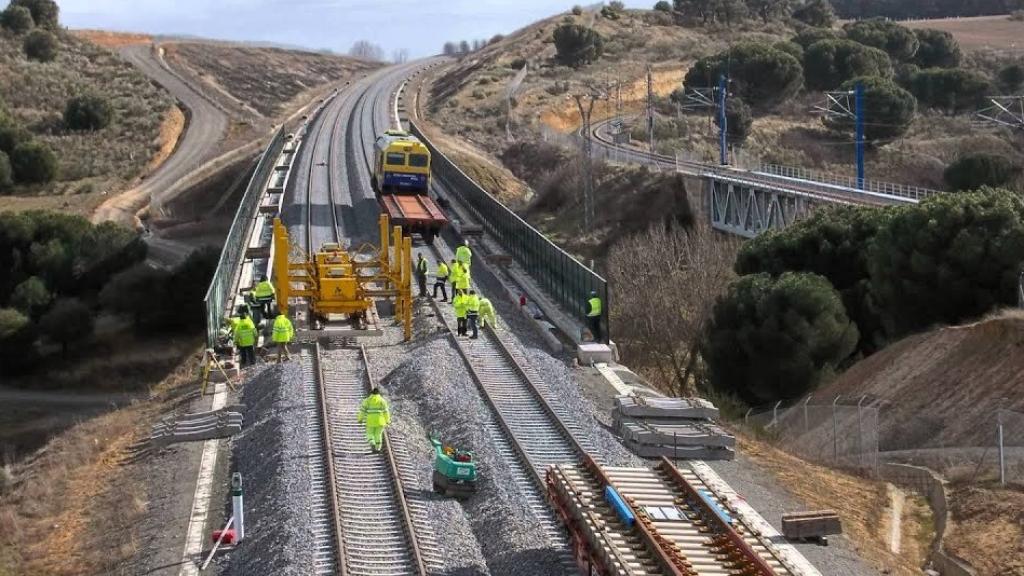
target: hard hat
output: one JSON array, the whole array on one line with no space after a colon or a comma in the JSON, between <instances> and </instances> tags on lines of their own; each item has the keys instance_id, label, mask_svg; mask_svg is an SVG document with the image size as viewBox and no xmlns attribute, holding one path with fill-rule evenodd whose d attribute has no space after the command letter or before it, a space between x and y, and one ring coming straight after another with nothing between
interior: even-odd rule
<instances>
[{"instance_id":1,"label":"hard hat","mask_svg":"<svg viewBox=\"0 0 1024 576\"><path fill-rule=\"evenodd\" d=\"M596 290L591 290L590 293L591 296L597 296L597 294Z\"/></svg>"},{"instance_id":2,"label":"hard hat","mask_svg":"<svg viewBox=\"0 0 1024 576\"><path fill-rule=\"evenodd\" d=\"M380 394L380 390L379 387L375 386L371 389L371 395L375 394L379 395Z\"/></svg>"}]
</instances>

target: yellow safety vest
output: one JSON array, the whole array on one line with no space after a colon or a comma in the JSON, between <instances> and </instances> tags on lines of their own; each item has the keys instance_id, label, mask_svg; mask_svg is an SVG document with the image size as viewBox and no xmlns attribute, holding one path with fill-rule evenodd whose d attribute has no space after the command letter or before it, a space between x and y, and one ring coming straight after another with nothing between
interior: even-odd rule
<instances>
[{"instance_id":1,"label":"yellow safety vest","mask_svg":"<svg viewBox=\"0 0 1024 576\"><path fill-rule=\"evenodd\" d=\"M272 340L276 343L288 343L294 338L294 329L292 324L288 317L282 314L276 318L273 325Z\"/></svg>"},{"instance_id":2,"label":"yellow safety vest","mask_svg":"<svg viewBox=\"0 0 1024 576\"><path fill-rule=\"evenodd\" d=\"M467 314L468 306L468 296L462 295L457 295L452 301L455 312L456 318L465 318Z\"/></svg>"},{"instance_id":3,"label":"yellow safety vest","mask_svg":"<svg viewBox=\"0 0 1024 576\"><path fill-rule=\"evenodd\" d=\"M258 299L266 299L275 296L275 290L272 284L268 281L262 281L256 285L253 291L253 296Z\"/></svg>"},{"instance_id":4,"label":"yellow safety vest","mask_svg":"<svg viewBox=\"0 0 1024 576\"><path fill-rule=\"evenodd\" d=\"M419 259L417 262L417 272L425 277L428 271L428 262L424 259Z\"/></svg>"},{"instance_id":5,"label":"yellow safety vest","mask_svg":"<svg viewBox=\"0 0 1024 576\"><path fill-rule=\"evenodd\" d=\"M466 297L467 303L467 308L470 313L474 313L478 314L480 310L480 299L478 295L472 294Z\"/></svg>"},{"instance_id":6,"label":"yellow safety vest","mask_svg":"<svg viewBox=\"0 0 1024 576\"><path fill-rule=\"evenodd\" d=\"M449 268L443 262L438 265L436 276L438 280L444 280L448 278L449 274Z\"/></svg>"},{"instance_id":7,"label":"yellow safety vest","mask_svg":"<svg viewBox=\"0 0 1024 576\"><path fill-rule=\"evenodd\" d=\"M251 318L246 317L238 320L233 327L233 335L235 344L240 347L255 346L257 338L257 330Z\"/></svg>"},{"instance_id":8,"label":"yellow safety vest","mask_svg":"<svg viewBox=\"0 0 1024 576\"><path fill-rule=\"evenodd\" d=\"M589 300L590 310L587 315L589 317L597 317L601 316L602 312L602 303L601 299L597 297L594 297Z\"/></svg>"},{"instance_id":9,"label":"yellow safety vest","mask_svg":"<svg viewBox=\"0 0 1024 576\"><path fill-rule=\"evenodd\" d=\"M357 421L361 423L365 421L367 427L382 427L390 424L390 414L388 402L380 394L372 394L363 400L360 406L357 417Z\"/></svg>"},{"instance_id":10,"label":"yellow safety vest","mask_svg":"<svg viewBox=\"0 0 1024 576\"><path fill-rule=\"evenodd\" d=\"M468 266L471 261L472 253L468 246L463 245L457 247L455 256L457 261L464 264Z\"/></svg>"}]
</instances>

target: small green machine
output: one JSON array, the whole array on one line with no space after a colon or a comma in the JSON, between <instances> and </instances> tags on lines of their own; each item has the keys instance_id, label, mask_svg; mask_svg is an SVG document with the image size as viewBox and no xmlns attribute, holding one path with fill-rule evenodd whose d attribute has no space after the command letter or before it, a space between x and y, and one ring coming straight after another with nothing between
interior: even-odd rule
<instances>
[{"instance_id":1,"label":"small green machine","mask_svg":"<svg viewBox=\"0 0 1024 576\"><path fill-rule=\"evenodd\" d=\"M471 452L444 445L433 435L430 439L435 451L434 470L432 476L434 491L439 494L459 498L466 498L476 492L476 486L477 476L476 465Z\"/></svg>"}]
</instances>

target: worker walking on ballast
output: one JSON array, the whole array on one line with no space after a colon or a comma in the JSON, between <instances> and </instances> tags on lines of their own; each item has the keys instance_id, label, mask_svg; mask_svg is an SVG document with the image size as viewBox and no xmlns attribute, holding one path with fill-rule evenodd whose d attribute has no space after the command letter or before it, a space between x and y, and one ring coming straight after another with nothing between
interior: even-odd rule
<instances>
[{"instance_id":1,"label":"worker walking on ballast","mask_svg":"<svg viewBox=\"0 0 1024 576\"><path fill-rule=\"evenodd\" d=\"M469 303L468 296L462 290L457 290L452 301L457 323L457 336L466 336L468 308Z\"/></svg>"},{"instance_id":2,"label":"worker walking on ballast","mask_svg":"<svg viewBox=\"0 0 1024 576\"><path fill-rule=\"evenodd\" d=\"M423 298L427 296L427 285L428 263L426 259L424 258L422 253L418 253L418 258L416 264L416 277L419 290L419 294L418 297Z\"/></svg>"},{"instance_id":3,"label":"worker walking on ballast","mask_svg":"<svg viewBox=\"0 0 1024 576\"><path fill-rule=\"evenodd\" d=\"M374 387L368 397L363 400L358 410L357 421L366 424L366 438L373 452L381 452L385 428L390 424L391 417L388 402L382 395L378 387Z\"/></svg>"},{"instance_id":4,"label":"worker walking on ballast","mask_svg":"<svg viewBox=\"0 0 1024 576\"><path fill-rule=\"evenodd\" d=\"M436 299L438 289L440 288L442 295L442 302L447 302L448 298L446 284L450 272L448 267L442 259L437 260L437 269L435 275L436 279L433 288L433 293L432 298Z\"/></svg>"},{"instance_id":5,"label":"worker walking on ballast","mask_svg":"<svg viewBox=\"0 0 1024 576\"><path fill-rule=\"evenodd\" d=\"M480 299L474 290L470 290L468 296L466 297L467 319L468 329L472 331L471 339L478 339L478 321L480 309Z\"/></svg>"},{"instance_id":6,"label":"worker walking on ballast","mask_svg":"<svg viewBox=\"0 0 1024 576\"><path fill-rule=\"evenodd\" d=\"M272 332L272 340L277 346L278 350L277 359L277 363L282 363L282 356L286 360L290 360L290 354L288 349L288 345L294 338L294 327L287 315L281 313L274 320Z\"/></svg>"}]
</instances>

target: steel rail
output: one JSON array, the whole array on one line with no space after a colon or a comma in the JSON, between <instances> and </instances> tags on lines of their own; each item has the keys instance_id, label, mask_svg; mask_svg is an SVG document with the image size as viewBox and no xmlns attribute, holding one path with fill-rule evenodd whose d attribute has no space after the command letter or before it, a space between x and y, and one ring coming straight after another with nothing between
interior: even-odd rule
<instances>
[{"instance_id":1,"label":"steel rail","mask_svg":"<svg viewBox=\"0 0 1024 576\"><path fill-rule=\"evenodd\" d=\"M321 438L324 446L327 490L330 500L330 507L335 538L335 553L336 571L344 574L346 563L343 541L343 535L337 489L337 477L332 448L331 420L328 414L327 401L325 387L325 379L321 355L321 346L317 341L313 346L314 373L319 401L322 434Z\"/></svg>"}]
</instances>

